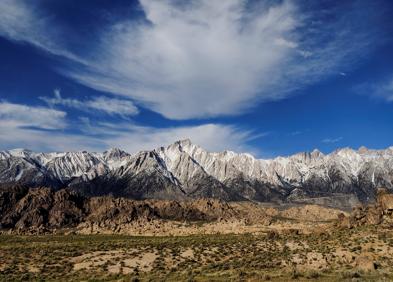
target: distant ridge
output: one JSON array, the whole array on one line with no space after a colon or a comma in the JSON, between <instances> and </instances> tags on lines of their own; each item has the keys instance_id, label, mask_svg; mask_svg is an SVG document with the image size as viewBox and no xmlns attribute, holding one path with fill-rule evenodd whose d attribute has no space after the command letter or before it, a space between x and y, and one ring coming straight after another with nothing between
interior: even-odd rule
<instances>
[{"instance_id":1,"label":"distant ridge","mask_svg":"<svg viewBox=\"0 0 393 282\"><path fill-rule=\"evenodd\" d=\"M156 198L161 199L178 199L210 197L229 201L248 200L263 202L302 201L311 198L350 195L365 203L375 198L376 187L385 187L393 191L393 146L383 150L373 150L362 147L357 150L344 148L325 155L317 150L299 153L288 157L279 157L272 159L257 159L249 154L240 154L230 151L212 153L193 143L188 139L176 142L166 147L161 147L151 151L142 151L135 154L131 154L116 148L101 153L83 152L37 153L23 149L0 151L0 183L15 183L28 185L32 187L47 186L56 189L67 187L87 195L104 195L108 194L136 199Z\"/></svg>"}]
</instances>

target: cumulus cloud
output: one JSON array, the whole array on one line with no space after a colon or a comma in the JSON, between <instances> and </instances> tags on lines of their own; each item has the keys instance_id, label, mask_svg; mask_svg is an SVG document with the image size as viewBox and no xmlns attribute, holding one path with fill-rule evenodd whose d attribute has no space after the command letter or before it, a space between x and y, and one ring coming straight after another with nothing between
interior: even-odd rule
<instances>
[{"instance_id":1,"label":"cumulus cloud","mask_svg":"<svg viewBox=\"0 0 393 282\"><path fill-rule=\"evenodd\" d=\"M54 89L54 97L38 97L52 107L58 105L74 108L85 111L93 111L97 110L112 115L131 116L138 115L139 111L132 101L123 99L114 98L110 98L103 96L96 96L89 100L82 100L67 98L62 98L60 89Z\"/></svg>"},{"instance_id":2,"label":"cumulus cloud","mask_svg":"<svg viewBox=\"0 0 393 282\"><path fill-rule=\"evenodd\" d=\"M66 126L66 120L65 122L66 113L65 112L47 108L43 107L35 107L24 105L11 103L4 101L0 101L0 121L2 126L8 126L16 128L21 127L33 127L50 130L55 129L64 129ZM7 135L7 133L1 130L1 135Z\"/></svg>"}]
</instances>

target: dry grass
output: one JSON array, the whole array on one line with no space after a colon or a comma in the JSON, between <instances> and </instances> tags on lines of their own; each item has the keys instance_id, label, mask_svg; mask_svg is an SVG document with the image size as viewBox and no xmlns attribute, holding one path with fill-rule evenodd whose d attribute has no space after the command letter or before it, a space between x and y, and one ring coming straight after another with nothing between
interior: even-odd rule
<instances>
[{"instance_id":1,"label":"dry grass","mask_svg":"<svg viewBox=\"0 0 393 282\"><path fill-rule=\"evenodd\" d=\"M332 230L326 234L315 233L304 235L285 233L278 236L254 235L196 235L184 237L137 237L114 235L14 236L0 235L0 280L7 281L36 280L57 281L205 281L286 281L294 279L301 281L342 281L356 279L367 281L384 280L390 282L393 278L393 233L388 230L382 230L372 227L364 227L350 230ZM377 269L369 272L359 268L359 258L370 258Z\"/></svg>"}]
</instances>

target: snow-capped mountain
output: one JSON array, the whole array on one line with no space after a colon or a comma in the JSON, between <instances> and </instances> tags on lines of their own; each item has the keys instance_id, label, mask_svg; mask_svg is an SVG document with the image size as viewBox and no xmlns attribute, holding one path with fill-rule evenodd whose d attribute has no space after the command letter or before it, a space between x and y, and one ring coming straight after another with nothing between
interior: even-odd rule
<instances>
[{"instance_id":1,"label":"snow-capped mountain","mask_svg":"<svg viewBox=\"0 0 393 282\"><path fill-rule=\"evenodd\" d=\"M332 153L325 155L317 150L311 152L299 153L289 157L278 157L274 159L257 159L249 154L239 154L229 151L215 153L209 152L187 140L182 140L165 147L161 147L151 151L143 151L133 155L118 149L112 149L102 153L76 152L54 153L35 153L28 150L18 149L0 152L0 183L21 183L33 186L50 186L54 188L68 187L90 195L110 194L135 198L168 198L211 197L229 200L278 201L346 194L354 195L363 202L374 198L376 188L382 186L393 190L393 147L382 150L370 150L364 147L357 150L346 148L337 150Z\"/></svg>"}]
</instances>

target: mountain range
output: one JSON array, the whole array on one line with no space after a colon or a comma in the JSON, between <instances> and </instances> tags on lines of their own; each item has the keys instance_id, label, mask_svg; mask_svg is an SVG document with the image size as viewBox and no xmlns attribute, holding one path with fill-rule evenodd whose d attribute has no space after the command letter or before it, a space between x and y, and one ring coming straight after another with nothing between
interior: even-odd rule
<instances>
[{"instance_id":1,"label":"mountain range","mask_svg":"<svg viewBox=\"0 0 393 282\"><path fill-rule=\"evenodd\" d=\"M20 184L36 187L46 186L55 190L65 188L77 191L87 196L110 195L135 199L169 199L216 198L228 201L285 202L300 201L310 199L326 199L343 197L344 201L357 201L366 202L374 200L377 187L383 187L393 191L393 146L383 150L373 150L362 147L357 150L343 148L326 155L317 150L300 153L287 157L279 157L272 159L258 159L247 153L240 154L230 151L225 151L217 153L209 152L187 139L176 142L166 147L161 147L151 151L142 151L135 154L130 154L119 149L111 149L102 153L85 152L38 153L23 149L17 149L0 152L0 184Z\"/></svg>"}]
</instances>

